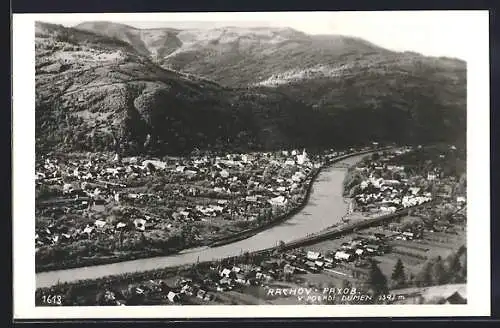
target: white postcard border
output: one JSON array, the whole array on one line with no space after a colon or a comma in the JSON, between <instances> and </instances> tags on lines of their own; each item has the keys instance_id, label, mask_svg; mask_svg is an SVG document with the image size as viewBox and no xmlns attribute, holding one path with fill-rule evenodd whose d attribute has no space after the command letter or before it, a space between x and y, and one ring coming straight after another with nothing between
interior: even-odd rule
<instances>
[{"instance_id":1,"label":"white postcard border","mask_svg":"<svg viewBox=\"0 0 500 328\"><path fill-rule=\"evenodd\" d=\"M460 11L468 13L473 23L463 22L469 26L470 34L462 37L470 45L470 52L467 61L467 169L468 223L467 229L468 261L467 305L352 305L332 306L326 305L188 306L79 307L35 307L35 274L33 237L35 233L34 224L34 194L35 128L34 109L35 105L34 21L51 21L51 17L64 15L69 20L119 20L152 21L170 18L175 14L148 13L135 14L13 14L13 195L13 277L14 319L41 319L58 318L62 319L101 318L192 318L277 317L345 317L486 316L490 315L490 182L489 85L489 11ZM281 15L285 18L287 13L227 13L232 21L240 17L268 18ZM176 15L187 20L202 20L213 13L184 13Z\"/></svg>"}]
</instances>

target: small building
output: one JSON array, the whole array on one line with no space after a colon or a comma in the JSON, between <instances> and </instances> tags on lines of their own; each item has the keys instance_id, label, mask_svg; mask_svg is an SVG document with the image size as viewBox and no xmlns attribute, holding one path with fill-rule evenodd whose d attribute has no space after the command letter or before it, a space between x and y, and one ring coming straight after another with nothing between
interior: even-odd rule
<instances>
[{"instance_id":1,"label":"small building","mask_svg":"<svg viewBox=\"0 0 500 328\"><path fill-rule=\"evenodd\" d=\"M436 175L438 174L432 173L428 173L427 178L428 181L432 181L436 180L438 176Z\"/></svg>"},{"instance_id":2,"label":"small building","mask_svg":"<svg viewBox=\"0 0 500 328\"><path fill-rule=\"evenodd\" d=\"M146 220L142 219L135 219L133 222L134 225L136 229L141 231L145 231Z\"/></svg>"},{"instance_id":3,"label":"small building","mask_svg":"<svg viewBox=\"0 0 500 328\"><path fill-rule=\"evenodd\" d=\"M229 277L229 276L231 272L232 271L226 268L225 268L221 271L220 275L224 277Z\"/></svg>"},{"instance_id":4,"label":"small building","mask_svg":"<svg viewBox=\"0 0 500 328\"><path fill-rule=\"evenodd\" d=\"M324 260L325 262L330 264L334 262L334 259L331 257L325 257Z\"/></svg>"},{"instance_id":5,"label":"small building","mask_svg":"<svg viewBox=\"0 0 500 328\"><path fill-rule=\"evenodd\" d=\"M90 235L94 230L94 227L91 227L87 225L83 231L83 233L86 233Z\"/></svg>"},{"instance_id":6,"label":"small building","mask_svg":"<svg viewBox=\"0 0 500 328\"><path fill-rule=\"evenodd\" d=\"M350 249L352 248L350 244L346 242L345 242L341 244L341 249L346 250Z\"/></svg>"},{"instance_id":7,"label":"small building","mask_svg":"<svg viewBox=\"0 0 500 328\"><path fill-rule=\"evenodd\" d=\"M94 223L94 225L98 228L104 228L102 227L106 226L107 222L100 220L96 220Z\"/></svg>"},{"instance_id":8,"label":"small building","mask_svg":"<svg viewBox=\"0 0 500 328\"><path fill-rule=\"evenodd\" d=\"M199 290L198 291L196 297L203 300L205 296L206 293L207 292L201 289Z\"/></svg>"},{"instance_id":9,"label":"small building","mask_svg":"<svg viewBox=\"0 0 500 328\"><path fill-rule=\"evenodd\" d=\"M177 166L175 171L181 173L183 173L186 168L186 166Z\"/></svg>"},{"instance_id":10,"label":"small building","mask_svg":"<svg viewBox=\"0 0 500 328\"><path fill-rule=\"evenodd\" d=\"M287 199L283 196L280 196L273 198L268 201L271 205L276 206L282 206L286 205L287 201Z\"/></svg>"},{"instance_id":11,"label":"small building","mask_svg":"<svg viewBox=\"0 0 500 328\"><path fill-rule=\"evenodd\" d=\"M183 293L189 296L192 296L193 294L193 287L187 284L185 285L181 288L181 293Z\"/></svg>"},{"instance_id":12,"label":"small building","mask_svg":"<svg viewBox=\"0 0 500 328\"><path fill-rule=\"evenodd\" d=\"M406 231L401 234L405 237L406 237L406 240L410 240L414 239L415 235L413 232Z\"/></svg>"},{"instance_id":13,"label":"small building","mask_svg":"<svg viewBox=\"0 0 500 328\"><path fill-rule=\"evenodd\" d=\"M173 303L179 302L180 298L179 294L174 292L170 291L167 295L168 300Z\"/></svg>"},{"instance_id":14,"label":"small building","mask_svg":"<svg viewBox=\"0 0 500 328\"><path fill-rule=\"evenodd\" d=\"M337 260L343 260L348 261L352 258L352 254L347 253L343 251L338 251L334 254L334 258Z\"/></svg>"},{"instance_id":15,"label":"small building","mask_svg":"<svg viewBox=\"0 0 500 328\"><path fill-rule=\"evenodd\" d=\"M294 274L295 270L295 267L289 264L287 264L285 265L283 270L285 274Z\"/></svg>"},{"instance_id":16,"label":"small building","mask_svg":"<svg viewBox=\"0 0 500 328\"><path fill-rule=\"evenodd\" d=\"M410 194L416 195L420 192L421 188L415 187L410 187L409 190L412 193Z\"/></svg>"},{"instance_id":17,"label":"small building","mask_svg":"<svg viewBox=\"0 0 500 328\"><path fill-rule=\"evenodd\" d=\"M359 248L355 250L355 254L358 256L362 256L364 254L364 250L360 248Z\"/></svg>"},{"instance_id":18,"label":"small building","mask_svg":"<svg viewBox=\"0 0 500 328\"><path fill-rule=\"evenodd\" d=\"M311 261L307 261L304 263L307 267L311 268L315 268L316 267L315 262Z\"/></svg>"},{"instance_id":19,"label":"small building","mask_svg":"<svg viewBox=\"0 0 500 328\"><path fill-rule=\"evenodd\" d=\"M378 252L381 248L381 246L377 244L368 244L365 246L365 250L367 251L374 252Z\"/></svg>"},{"instance_id":20,"label":"small building","mask_svg":"<svg viewBox=\"0 0 500 328\"><path fill-rule=\"evenodd\" d=\"M306 257L309 260L315 261L319 259L321 256L322 255L318 252L310 251L308 251Z\"/></svg>"},{"instance_id":21,"label":"small building","mask_svg":"<svg viewBox=\"0 0 500 328\"><path fill-rule=\"evenodd\" d=\"M230 286L231 284L231 282L229 278L227 277L222 278L219 282L219 285L224 286Z\"/></svg>"},{"instance_id":22,"label":"small building","mask_svg":"<svg viewBox=\"0 0 500 328\"><path fill-rule=\"evenodd\" d=\"M302 165L308 161L308 157L306 152L307 151L303 150L302 154L298 154L296 155L297 157L297 164Z\"/></svg>"},{"instance_id":23,"label":"small building","mask_svg":"<svg viewBox=\"0 0 500 328\"><path fill-rule=\"evenodd\" d=\"M63 194L70 193L73 191L73 185L71 184L67 183L63 185Z\"/></svg>"},{"instance_id":24,"label":"small building","mask_svg":"<svg viewBox=\"0 0 500 328\"><path fill-rule=\"evenodd\" d=\"M249 282L248 281L243 274L236 274L236 278L235 281L240 284L245 285L249 285Z\"/></svg>"},{"instance_id":25,"label":"small building","mask_svg":"<svg viewBox=\"0 0 500 328\"><path fill-rule=\"evenodd\" d=\"M143 161L142 166L145 168L149 167L153 167L156 169L165 169L166 167L166 163L158 160L145 160L147 161Z\"/></svg>"},{"instance_id":26,"label":"small building","mask_svg":"<svg viewBox=\"0 0 500 328\"><path fill-rule=\"evenodd\" d=\"M257 197L255 196L246 196L245 200L248 202L257 202Z\"/></svg>"},{"instance_id":27,"label":"small building","mask_svg":"<svg viewBox=\"0 0 500 328\"><path fill-rule=\"evenodd\" d=\"M467 304L467 300L459 291L455 291L453 294L446 298L446 300L445 304Z\"/></svg>"}]
</instances>

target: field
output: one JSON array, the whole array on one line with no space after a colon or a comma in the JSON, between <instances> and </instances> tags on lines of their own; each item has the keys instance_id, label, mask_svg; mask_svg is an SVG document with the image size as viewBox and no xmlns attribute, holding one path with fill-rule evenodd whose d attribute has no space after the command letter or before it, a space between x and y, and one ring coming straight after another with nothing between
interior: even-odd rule
<instances>
[{"instance_id":1,"label":"field","mask_svg":"<svg viewBox=\"0 0 500 328\"><path fill-rule=\"evenodd\" d=\"M421 270L424 263L428 260L439 256L445 258L460 247L466 244L466 236L465 231L461 231L457 234L440 232L425 232L423 238L418 240L397 240L393 237L389 237L388 243L391 247L391 251L382 255L377 256L373 256L383 274L390 280L393 271L396 263L400 258L403 263L407 276L415 275ZM355 284L361 284L362 280L353 278L351 271L356 265L352 262L340 265L329 271L324 271L320 274L308 274L307 280L314 284L332 284L338 286L345 280L349 280ZM350 241L356 237L364 237L377 233L381 233L387 236L394 236L393 232L386 230L381 227L377 227L359 231L358 233L304 247L304 251L313 251L325 254L340 249L342 244Z\"/></svg>"}]
</instances>

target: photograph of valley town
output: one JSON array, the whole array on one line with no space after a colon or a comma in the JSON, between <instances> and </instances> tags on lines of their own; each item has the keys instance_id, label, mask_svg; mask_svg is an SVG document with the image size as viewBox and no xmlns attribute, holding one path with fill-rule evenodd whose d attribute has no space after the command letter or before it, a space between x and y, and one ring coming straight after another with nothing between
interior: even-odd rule
<instances>
[{"instance_id":1,"label":"photograph of valley town","mask_svg":"<svg viewBox=\"0 0 500 328\"><path fill-rule=\"evenodd\" d=\"M466 60L449 39L442 43L435 39L454 31L456 25L436 24L426 38L381 16L395 37L371 38L382 25L334 12L331 20L294 21L264 20L240 21L222 12L218 20L168 21L83 20L63 21L39 19L35 24L35 230L36 306L253 305L467 304Z\"/></svg>"}]
</instances>

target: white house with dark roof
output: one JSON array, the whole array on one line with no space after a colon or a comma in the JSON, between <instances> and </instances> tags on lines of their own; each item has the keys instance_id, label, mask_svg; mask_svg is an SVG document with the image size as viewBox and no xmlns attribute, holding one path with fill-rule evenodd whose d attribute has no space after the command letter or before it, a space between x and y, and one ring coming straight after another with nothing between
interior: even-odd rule
<instances>
[{"instance_id":1,"label":"white house with dark roof","mask_svg":"<svg viewBox=\"0 0 500 328\"><path fill-rule=\"evenodd\" d=\"M102 227L106 226L107 222L102 220L95 220L94 225L98 228L104 228Z\"/></svg>"},{"instance_id":2,"label":"white house with dark roof","mask_svg":"<svg viewBox=\"0 0 500 328\"><path fill-rule=\"evenodd\" d=\"M306 257L308 260L312 260L313 261L318 260L321 256L320 252L308 251L306 255Z\"/></svg>"},{"instance_id":3,"label":"white house with dark roof","mask_svg":"<svg viewBox=\"0 0 500 328\"><path fill-rule=\"evenodd\" d=\"M229 276L231 272L231 270L226 268L225 268L221 271L220 275L224 277L229 277Z\"/></svg>"}]
</instances>

